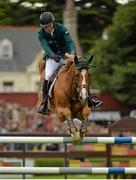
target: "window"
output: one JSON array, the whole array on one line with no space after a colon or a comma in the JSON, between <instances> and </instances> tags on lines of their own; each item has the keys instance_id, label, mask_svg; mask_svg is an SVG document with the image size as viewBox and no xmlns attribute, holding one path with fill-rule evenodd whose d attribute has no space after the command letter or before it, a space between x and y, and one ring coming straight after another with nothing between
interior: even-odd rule
<instances>
[{"instance_id":1,"label":"window","mask_svg":"<svg viewBox=\"0 0 136 180\"><path fill-rule=\"evenodd\" d=\"M8 39L4 38L6 39L1 40L0 43L0 58L3 59L11 59L13 56L13 47L12 42Z\"/></svg>"},{"instance_id":2,"label":"window","mask_svg":"<svg viewBox=\"0 0 136 180\"><path fill-rule=\"evenodd\" d=\"M14 88L14 83L11 81L5 81L7 82L3 82L3 88L4 92L13 92Z\"/></svg>"}]
</instances>

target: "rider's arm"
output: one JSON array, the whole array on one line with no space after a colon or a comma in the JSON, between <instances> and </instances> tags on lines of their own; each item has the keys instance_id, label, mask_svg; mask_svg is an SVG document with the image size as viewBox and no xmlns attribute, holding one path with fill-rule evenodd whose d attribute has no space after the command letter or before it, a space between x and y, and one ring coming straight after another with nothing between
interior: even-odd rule
<instances>
[{"instance_id":1,"label":"rider's arm","mask_svg":"<svg viewBox=\"0 0 136 180\"><path fill-rule=\"evenodd\" d=\"M70 51L69 53L74 54L76 54L76 48L74 43L72 39L68 30L62 25L61 27L61 31L63 34L64 39L67 44L68 47Z\"/></svg>"},{"instance_id":2,"label":"rider's arm","mask_svg":"<svg viewBox=\"0 0 136 180\"><path fill-rule=\"evenodd\" d=\"M41 45L44 50L46 55L49 57L53 57L54 55L54 53L49 46L49 45L41 31L38 32L38 37Z\"/></svg>"}]
</instances>

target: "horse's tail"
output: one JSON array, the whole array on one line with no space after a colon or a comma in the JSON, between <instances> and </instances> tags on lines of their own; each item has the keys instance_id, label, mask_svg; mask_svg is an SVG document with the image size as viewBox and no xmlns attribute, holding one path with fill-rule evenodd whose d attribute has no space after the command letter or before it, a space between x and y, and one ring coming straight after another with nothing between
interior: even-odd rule
<instances>
[{"instance_id":1,"label":"horse's tail","mask_svg":"<svg viewBox=\"0 0 136 180\"><path fill-rule=\"evenodd\" d=\"M45 63L44 56L44 52L42 51L39 53L38 54L36 58L36 60L38 64L38 69L40 76L42 74L45 68Z\"/></svg>"},{"instance_id":2,"label":"horse's tail","mask_svg":"<svg viewBox=\"0 0 136 180\"><path fill-rule=\"evenodd\" d=\"M44 52L42 51L39 53L38 53L37 57L35 59L37 62L38 69L40 77L39 83L39 87L38 100L37 105L38 107L41 102L42 98L41 89L44 77L45 62L44 57Z\"/></svg>"}]
</instances>

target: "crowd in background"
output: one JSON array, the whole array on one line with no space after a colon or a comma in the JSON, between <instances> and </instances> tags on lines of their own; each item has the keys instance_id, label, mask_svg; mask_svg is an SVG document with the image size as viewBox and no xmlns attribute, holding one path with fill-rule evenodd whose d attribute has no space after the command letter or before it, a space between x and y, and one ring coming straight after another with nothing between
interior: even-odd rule
<instances>
[{"instance_id":1,"label":"crowd in background","mask_svg":"<svg viewBox=\"0 0 136 180\"><path fill-rule=\"evenodd\" d=\"M68 130L67 122L61 123L57 118L55 114L53 113L49 116L44 116L37 113L37 108L35 107L31 108L29 107L25 107L19 104L15 103L8 102L3 100L0 100L0 134L5 133L15 132L24 133L47 133L60 134L64 134L69 133ZM96 125L96 124L92 122L89 126L88 129L88 134L102 134L107 133L107 128L102 127L104 126ZM78 127L78 125L80 126L81 121L76 120L75 122Z\"/></svg>"},{"instance_id":2,"label":"crowd in background","mask_svg":"<svg viewBox=\"0 0 136 180\"><path fill-rule=\"evenodd\" d=\"M0 100L0 134L12 133L33 134L38 134L42 133L43 134L69 134L68 126L67 122L61 123L57 118L55 113L53 113L49 116L44 116L37 113L37 108L35 107L31 108L29 107L25 107L19 104L2 100ZM88 128L88 134L92 134L92 136L95 134L99 135L100 134L108 134L108 127L104 125L105 126L90 121ZM55 150L57 149L56 144L46 145L28 144L27 147L28 150L37 151L45 151L45 149ZM14 144L14 147L9 144L1 144L0 147L0 151L6 151L10 149L15 150L21 150L22 148L23 147L19 144ZM118 132L119 134L113 134L113 136L135 136L136 134L133 132L125 132L125 134L121 134ZM79 129L81 125L80 121L76 119L74 122L75 123L77 128Z\"/></svg>"}]
</instances>

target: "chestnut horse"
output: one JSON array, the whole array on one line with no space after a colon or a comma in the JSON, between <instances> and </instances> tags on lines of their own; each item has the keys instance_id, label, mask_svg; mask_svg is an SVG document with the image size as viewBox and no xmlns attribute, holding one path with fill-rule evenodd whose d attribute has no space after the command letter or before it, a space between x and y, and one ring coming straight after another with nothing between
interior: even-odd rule
<instances>
[{"instance_id":1,"label":"chestnut horse","mask_svg":"<svg viewBox=\"0 0 136 180\"><path fill-rule=\"evenodd\" d=\"M56 78L52 91L52 97L48 99L48 110L56 113L58 118L61 122L67 121L68 123L70 133L73 140L73 142L77 143L81 141L86 134L87 132L88 121L88 117L91 111L91 109L88 105L89 90L90 82L90 64L93 58L93 56L91 56L88 60L82 59L79 60L76 56L74 62L72 62L67 59L67 63L60 70ZM78 129L77 129L73 121L74 118L78 118L82 123L79 131ZM43 66L38 66L41 67Z\"/></svg>"}]
</instances>

